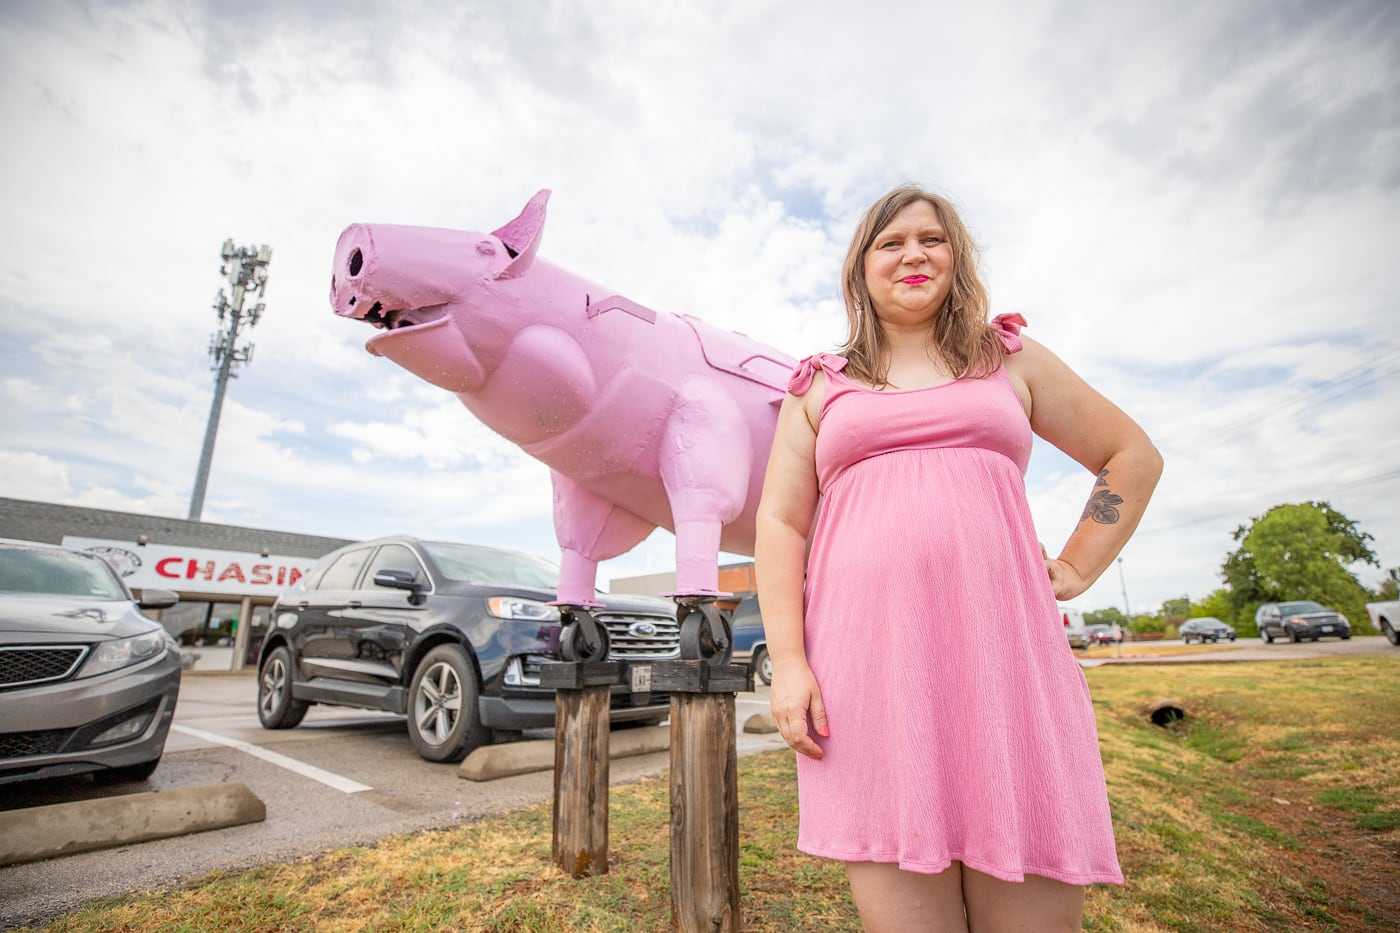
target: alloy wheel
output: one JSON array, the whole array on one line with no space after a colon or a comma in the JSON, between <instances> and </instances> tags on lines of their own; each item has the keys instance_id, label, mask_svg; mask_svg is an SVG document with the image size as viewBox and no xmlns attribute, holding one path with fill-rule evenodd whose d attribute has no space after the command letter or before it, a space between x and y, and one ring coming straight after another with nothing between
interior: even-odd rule
<instances>
[{"instance_id":1,"label":"alloy wheel","mask_svg":"<svg viewBox=\"0 0 1400 933\"><path fill-rule=\"evenodd\" d=\"M461 712L462 704L462 685L455 670L447 663L441 662L433 665L422 679L415 701L415 717L419 731L424 737L431 736L437 744L447 741Z\"/></svg>"},{"instance_id":2,"label":"alloy wheel","mask_svg":"<svg viewBox=\"0 0 1400 933\"><path fill-rule=\"evenodd\" d=\"M273 657L265 666L262 673L262 685L263 689L259 701L261 710L265 718L271 718L281 703L283 694L286 689L287 671L280 657Z\"/></svg>"}]
</instances>

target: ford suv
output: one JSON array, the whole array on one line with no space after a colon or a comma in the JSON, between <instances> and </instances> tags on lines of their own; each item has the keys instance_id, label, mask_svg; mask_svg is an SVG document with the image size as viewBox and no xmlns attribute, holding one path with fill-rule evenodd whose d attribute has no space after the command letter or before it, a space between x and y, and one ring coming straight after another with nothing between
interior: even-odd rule
<instances>
[{"instance_id":1,"label":"ford suv","mask_svg":"<svg viewBox=\"0 0 1400 933\"><path fill-rule=\"evenodd\" d=\"M521 730L555 725L554 689L540 686L540 665L559 659L561 617L554 605L558 567L532 555L489 547L394 536L346 546L324 557L298 584L279 596L258 662L257 701L259 719L266 729L298 726L311 704L324 703L406 714L409 737L419 755L430 761L453 762L496 738L517 737ZM674 604L664 598L599 594L592 615L607 631L610 659L644 670L646 662L679 658L679 635ZM649 690L649 678L634 676L612 690L611 718L614 723L659 723L669 715L669 696Z\"/></svg>"},{"instance_id":2,"label":"ford suv","mask_svg":"<svg viewBox=\"0 0 1400 933\"><path fill-rule=\"evenodd\" d=\"M1272 643L1275 637L1286 637L1292 642L1298 642L1305 638L1316 641L1321 637L1339 637L1344 640L1350 639L1352 634L1349 622L1341 613L1327 609L1314 601L1290 601L1262 604L1257 610L1255 620L1261 638L1267 643Z\"/></svg>"}]
</instances>

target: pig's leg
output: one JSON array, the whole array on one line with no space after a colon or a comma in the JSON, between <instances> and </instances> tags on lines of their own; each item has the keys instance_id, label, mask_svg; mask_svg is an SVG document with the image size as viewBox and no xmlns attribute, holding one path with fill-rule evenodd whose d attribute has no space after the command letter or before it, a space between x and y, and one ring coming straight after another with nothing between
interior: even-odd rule
<instances>
[{"instance_id":1,"label":"pig's leg","mask_svg":"<svg viewBox=\"0 0 1400 933\"><path fill-rule=\"evenodd\" d=\"M738 518L745 504L753 458L746 421L736 402L711 378L689 378L681 385L680 402L669 417L661 441L660 470L672 512L676 537L677 583L675 597L723 595L718 586L718 559L722 526Z\"/></svg>"},{"instance_id":2,"label":"pig's leg","mask_svg":"<svg viewBox=\"0 0 1400 933\"><path fill-rule=\"evenodd\" d=\"M561 604L585 607L595 606L596 569L598 562L620 555L638 544L654 530L655 526L584 488L563 474L552 471L556 536L561 548L561 569L557 599Z\"/></svg>"}]
</instances>

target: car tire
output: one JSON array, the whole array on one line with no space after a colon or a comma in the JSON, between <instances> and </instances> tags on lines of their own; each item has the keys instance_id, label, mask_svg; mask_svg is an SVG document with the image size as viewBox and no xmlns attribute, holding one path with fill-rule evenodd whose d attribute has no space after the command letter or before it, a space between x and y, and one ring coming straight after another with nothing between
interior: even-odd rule
<instances>
[{"instance_id":1,"label":"car tire","mask_svg":"<svg viewBox=\"0 0 1400 933\"><path fill-rule=\"evenodd\" d=\"M1273 644L1273 637L1266 629L1261 627L1260 630L1260 636L1263 641L1268 644Z\"/></svg>"},{"instance_id":2,"label":"car tire","mask_svg":"<svg viewBox=\"0 0 1400 933\"><path fill-rule=\"evenodd\" d=\"M284 646L279 646L269 653L258 673L257 700L258 718L265 729L284 729L296 727L303 719L310 704L296 700L292 697L293 667L290 651Z\"/></svg>"},{"instance_id":3,"label":"car tire","mask_svg":"<svg viewBox=\"0 0 1400 933\"><path fill-rule=\"evenodd\" d=\"M1400 646L1400 632L1391 626L1388 620L1383 620L1380 625L1382 633L1392 645Z\"/></svg>"},{"instance_id":4,"label":"car tire","mask_svg":"<svg viewBox=\"0 0 1400 933\"><path fill-rule=\"evenodd\" d=\"M94 785L107 786L145 781L155 772L162 758L158 757L149 761L127 766L109 768L92 773Z\"/></svg>"},{"instance_id":5,"label":"car tire","mask_svg":"<svg viewBox=\"0 0 1400 933\"><path fill-rule=\"evenodd\" d=\"M760 648L754 653L752 664L755 676L765 685L772 685L772 662L766 648Z\"/></svg>"},{"instance_id":6,"label":"car tire","mask_svg":"<svg viewBox=\"0 0 1400 933\"><path fill-rule=\"evenodd\" d=\"M459 762L475 749L489 743L490 731L481 724L475 670L464 649L457 644L444 644L431 649L420 662L411 681L408 698L408 734L415 749L424 760L438 762Z\"/></svg>"},{"instance_id":7,"label":"car tire","mask_svg":"<svg viewBox=\"0 0 1400 933\"><path fill-rule=\"evenodd\" d=\"M1300 643L1301 638L1295 629L1291 627L1287 627L1286 630L1291 643Z\"/></svg>"}]
</instances>

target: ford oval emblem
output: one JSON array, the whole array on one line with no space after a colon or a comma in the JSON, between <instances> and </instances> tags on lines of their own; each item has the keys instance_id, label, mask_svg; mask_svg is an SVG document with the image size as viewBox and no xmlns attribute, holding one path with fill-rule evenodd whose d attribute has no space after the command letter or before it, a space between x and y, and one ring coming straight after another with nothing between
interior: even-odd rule
<instances>
[{"instance_id":1,"label":"ford oval emblem","mask_svg":"<svg viewBox=\"0 0 1400 933\"><path fill-rule=\"evenodd\" d=\"M655 625L649 622L640 621L632 623L628 627L628 633L637 637L649 637L657 634L657 629Z\"/></svg>"}]
</instances>

